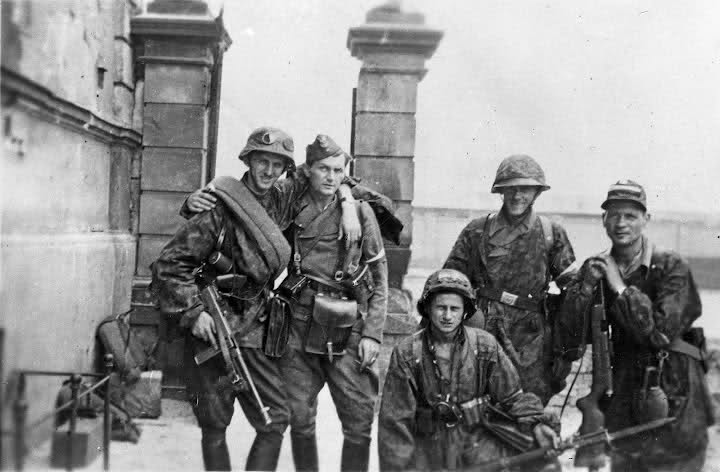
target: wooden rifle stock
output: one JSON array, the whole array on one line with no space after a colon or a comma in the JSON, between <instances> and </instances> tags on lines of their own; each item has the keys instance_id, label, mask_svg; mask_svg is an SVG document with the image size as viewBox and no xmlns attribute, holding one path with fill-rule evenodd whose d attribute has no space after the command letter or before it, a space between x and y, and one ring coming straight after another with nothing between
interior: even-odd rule
<instances>
[{"instance_id":1,"label":"wooden rifle stock","mask_svg":"<svg viewBox=\"0 0 720 472\"><path fill-rule=\"evenodd\" d=\"M665 426L675 421L675 417L669 417L630 427L611 433L604 429L585 435L574 436L561 441L556 447L548 447L535 449L521 454L481 463L467 468L466 472L488 472L512 470L517 467L534 461L545 460L558 456L564 451L575 448L581 449L599 446L603 448L615 441Z\"/></svg>"},{"instance_id":2,"label":"wooden rifle stock","mask_svg":"<svg viewBox=\"0 0 720 472\"><path fill-rule=\"evenodd\" d=\"M247 383L258 405L260 411L266 424L270 424L269 408L264 404L255 385L246 363L228 323L223 309L220 303L220 295L216 287L211 284L201 290L200 297L208 313L212 316L216 330L216 335L219 351L222 355L231 380L235 384ZM199 365L214 356L202 352L195 357L195 361Z\"/></svg>"},{"instance_id":3,"label":"wooden rifle stock","mask_svg":"<svg viewBox=\"0 0 720 472\"><path fill-rule=\"evenodd\" d=\"M590 330L592 338L592 383L590 393L577 401L577 406L582 413L582 422L578 432L581 435L590 435L605 430L605 417L598 404L602 398L611 396L613 392L612 379L610 332L604 305L604 284L602 278L596 289L594 301L590 311ZM605 464L606 456L605 452L606 446L603 442L580 447L576 454L574 462L576 467L586 467L592 470L597 470Z\"/></svg>"}]
</instances>

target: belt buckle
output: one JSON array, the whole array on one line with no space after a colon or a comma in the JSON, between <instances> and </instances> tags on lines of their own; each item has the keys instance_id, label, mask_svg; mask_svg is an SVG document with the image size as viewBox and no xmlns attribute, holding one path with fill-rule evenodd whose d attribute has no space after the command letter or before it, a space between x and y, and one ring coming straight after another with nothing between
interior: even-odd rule
<instances>
[{"instance_id":1,"label":"belt buckle","mask_svg":"<svg viewBox=\"0 0 720 472\"><path fill-rule=\"evenodd\" d=\"M500 298L500 302L514 307L518 299L518 296L508 292L503 291L501 294Z\"/></svg>"}]
</instances>

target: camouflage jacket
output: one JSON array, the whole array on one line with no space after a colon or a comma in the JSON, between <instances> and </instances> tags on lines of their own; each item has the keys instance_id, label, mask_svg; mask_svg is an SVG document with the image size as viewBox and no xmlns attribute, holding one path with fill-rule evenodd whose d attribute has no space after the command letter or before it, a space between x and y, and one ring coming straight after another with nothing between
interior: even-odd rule
<instances>
[{"instance_id":1,"label":"camouflage jacket","mask_svg":"<svg viewBox=\"0 0 720 472\"><path fill-rule=\"evenodd\" d=\"M379 419L378 441L381 470L426 470L455 469L502 457L513 453L481 425L467 426L462 423L452 428L435 419L428 425L426 412L438 401L438 396L460 404L469 400L486 396L515 419L517 427L528 434L537 423L553 423L553 418L544 414L542 405L536 396L522 391L516 370L495 339L485 331L464 326L458 351L454 357L454 364L448 370L454 373L444 388L436 376L426 338L426 330L422 330L403 340L394 348L384 384Z\"/></svg>"},{"instance_id":2,"label":"camouflage jacket","mask_svg":"<svg viewBox=\"0 0 720 472\"><path fill-rule=\"evenodd\" d=\"M239 344L248 347L261 347L264 333L264 312L267 292L275 282L260 270L265 265L257 250L254 242L221 202L213 210L196 214L188 210L186 201L180 212L187 220L164 248L152 267L153 277L152 287L159 310L178 321L181 328L190 328L204 308L199 299L199 290L194 273L214 250L222 227L229 228L221 252L232 257L237 272L247 276L250 280L240 297L228 300L236 316L229 320L234 331L240 333ZM279 180L266 194L254 194L258 201L282 230L288 229L300 208L299 203L307 188L307 172L299 172L296 177ZM377 201L384 205L391 205L386 197L360 185L353 184L352 193L355 198ZM241 179L246 182L248 178L247 172Z\"/></svg>"},{"instance_id":3,"label":"camouflage jacket","mask_svg":"<svg viewBox=\"0 0 720 472\"><path fill-rule=\"evenodd\" d=\"M687 262L675 252L655 248L648 240L644 238L643 251L639 264L622 277L628 287L619 296L606 285L605 296L606 313L611 324L613 353L613 394L607 402L601 406L606 415L606 425L611 432L640 423L634 414L638 411L633 399L641 390L645 368L649 366L657 366L657 353L665 349L669 353L662 370L661 385L669 400L671 416L676 416L677 420L673 425L625 440L615 447L629 454L644 456L659 464L672 462L694 454L707 444L707 426L713 423L712 408L701 362L668 348L671 342L686 333L693 323L701 314L701 301ZM569 353L583 343L582 335L587 313L593 301L593 294L584 289L582 284L587 261L568 287L562 314L562 336Z\"/></svg>"},{"instance_id":4,"label":"camouflage jacket","mask_svg":"<svg viewBox=\"0 0 720 472\"><path fill-rule=\"evenodd\" d=\"M552 236L544 234L543 225L539 217L532 212L521 222L513 226L506 220L504 212L498 214L473 220L461 232L443 267L459 270L467 275L475 289L482 287L497 289L538 302L538 308L530 311L479 296L478 301L479 312L484 316L484 321L477 314L470 320L473 325L485 328L498 339L519 372L524 389L538 395L545 404L557 389L552 382L552 348L551 326L540 307L550 280L556 280L560 286L564 281L558 279L573 273L575 259L574 252L564 229L557 222L551 222Z\"/></svg>"}]
</instances>

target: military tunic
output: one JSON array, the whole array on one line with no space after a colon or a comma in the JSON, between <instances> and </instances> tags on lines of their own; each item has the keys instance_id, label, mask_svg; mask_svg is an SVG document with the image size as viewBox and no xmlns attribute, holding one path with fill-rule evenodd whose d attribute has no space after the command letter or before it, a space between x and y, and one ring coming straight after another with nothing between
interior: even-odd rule
<instances>
[{"instance_id":1,"label":"military tunic","mask_svg":"<svg viewBox=\"0 0 720 472\"><path fill-rule=\"evenodd\" d=\"M701 363L685 354L676 352L669 348L670 343L686 332L701 314L701 301L687 262L675 252L655 248L647 238L643 238L643 250L635 264L631 264L622 276L627 288L618 296L606 283L605 298L606 311L612 330L613 395L601 406L606 416L606 425L611 432L638 424L637 408L633 406L633 398L641 389L646 366L658 366L657 353L666 349L669 354L662 367L661 387L669 398L670 415L677 418L675 424L625 440L613 447L613 470L701 470L708 439L707 428L713 421L713 413ZM593 294L583 289L583 278L587 267L586 263L568 287L563 312L564 332L576 335L583 332L581 313L586 313L593 301Z\"/></svg>"},{"instance_id":2,"label":"military tunic","mask_svg":"<svg viewBox=\"0 0 720 472\"><path fill-rule=\"evenodd\" d=\"M502 210L499 214L471 221L462 231L443 267L455 269L467 275L475 289L482 287L497 289L538 302L537 308L530 310L524 309L478 295L478 308L485 317L485 321L472 319L470 323L484 328L498 339L519 372L523 390L537 394L545 405L557 389L553 389L551 324L547 320L542 308L544 293L549 282L572 271L575 256L565 230L555 222L551 224L552 236L544 234L543 225L538 216L531 212L517 224L511 225Z\"/></svg>"},{"instance_id":3,"label":"military tunic","mask_svg":"<svg viewBox=\"0 0 720 472\"><path fill-rule=\"evenodd\" d=\"M460 403L487 395L505 411L515 418L521 431L528 433L540 422L551 423L551 418L545 415L539 397L522 391L518 374L503 350L491 335L477 328L463 327L454 364L447 370L457 373L449 378L449 389L443 387L435 374L424 329L405 339L394 348L384 386L379 419L379 453L381 470L434 470L463 468L515 453L489 433L481 424L471 427L461 424L450 427L434 419L430 424L419 412L430 410L440 392L452 401Z\"/></svg>"},{"instance_id":4,"label":"military tunic","mask_svg":"<svg viewBox=\"0 0 720 472\"><path fill-rule=\"evenodd\" d=\"M282 433L289 423L290 412L278 362L264 355L261 349L265 330L265 302L274 280L254 241L221 201L212 210L196 214L179 229L153 265L153 287L157 294L158 308L172 319L177 320L186 333L184 364L185 379L190 400L200 427L223 431L229 424L233 415L235 398L237 397L249 422L258 431L276 431ZM215 249L222 227L226 230L221 252L233 260L234 270L248 277L248 282L235 297L226 300L230 307L229 325L234 333L263 402L268 406L272 423L266 426L251 392L243 391L237 392L228 382L224 363L219 356L198 367L192 358L199 348L206 347L202 341L191 335L190 330L198 316L205 308L199 298L199 288L195 276L195 271ZM258 200L274 220L287 225L294 197L303 187L291 181L281 185L277 185L264 195L255 194ZM247 173L242 180L247 182Z\"/></svg>"},{"instance_id":5,"label":"military tunic","mask_svg":"<svg viewBox=\"0 0 720 472\"><path fill-rule=\"evenodd\" d=\"M369 443L378 386L377 374L373 371L359 372L358 347L361 337L371 338L381 343L387 307L387 266L383 243L375 216L367 203L358 202L358 212L363 232L361 263L368 264L372 282L367 300L358 300L360 315L352 330L345 354L330 360L326 355L306 353L304 347L313 308L313 300L319 287L311 283L302 290L292 306L293 317L288 351L281 361L281 368L285 379L292 412L291 424L293 436L314 437L318 393L327 382L340 419L346 440L355 443ZM301 271L318 279L333 281L337 271L342 269L346 255L343 241L338 239L340 224L339 202L335 199L325 209L319 209L307 193L298 201L300 210L296 217L294 226L296 245L295 250L302 254Z\"/></svg>"}]
</instances>

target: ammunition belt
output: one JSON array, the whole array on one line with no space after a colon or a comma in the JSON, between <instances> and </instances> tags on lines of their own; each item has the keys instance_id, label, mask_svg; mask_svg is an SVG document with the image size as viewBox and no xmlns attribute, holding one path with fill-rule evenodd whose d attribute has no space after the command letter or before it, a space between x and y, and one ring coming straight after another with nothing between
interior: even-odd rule
<instances>
[{"instance_id":1,"label":"ammunition belt","mask_svg":"<svg viewBox=\"0 0 720 472\"><path fill-rule=\"evenodd\" d=\"M540 312L542 309L542 304L540 300L538 300L514 294L498 289L483 287L479 287L476 291L476 296L496 301L511 306L530 311Z\"/></svg>"}]
</instances>

